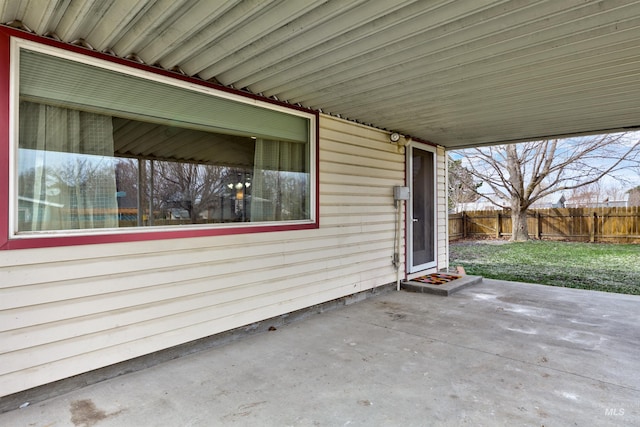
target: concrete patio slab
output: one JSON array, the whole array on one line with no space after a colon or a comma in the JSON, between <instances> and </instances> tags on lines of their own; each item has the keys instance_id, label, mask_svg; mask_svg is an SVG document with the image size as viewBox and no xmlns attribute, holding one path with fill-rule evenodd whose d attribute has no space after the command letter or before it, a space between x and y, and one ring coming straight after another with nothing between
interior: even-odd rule
<instances>
[{"instance_id":1,"label":"concrete patio slab","mask_svg":"<svg viewBox=\"0 0 640 427\"><path fill-rule=\"evenodd\" d=\"M464 289L447 298L406 292L390 292L257 335L89 386L0 416L1 426L209 426L213 425L322 426L450 426L466 425L589 426L640 425L640 373L638 362L640 351L640 297L542 286L484 279L482 284Z\"/></svg>"}]
</instances>

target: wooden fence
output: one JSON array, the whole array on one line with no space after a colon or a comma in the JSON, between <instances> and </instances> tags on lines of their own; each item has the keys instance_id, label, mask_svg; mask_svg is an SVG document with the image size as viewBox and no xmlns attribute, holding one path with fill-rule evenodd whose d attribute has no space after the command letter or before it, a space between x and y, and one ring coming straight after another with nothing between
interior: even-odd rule
<instances>
[{"instance_id":1,"label":"wooden fence","mask_svg":"<svg viewBox=\"0 0 640 427\"><path fill-rule=\"evenodd\" d=\"M546 209L532 210L528 212L528 226L529 236L534 239L561 240L596 242L629 243L640 243L640 206L624 208L582 208ZM453 240L461 238L502 238L511 236L512 221L509 211L494 211L472 211L449 215L449 238Z\"/></svg>"}]
</instances>

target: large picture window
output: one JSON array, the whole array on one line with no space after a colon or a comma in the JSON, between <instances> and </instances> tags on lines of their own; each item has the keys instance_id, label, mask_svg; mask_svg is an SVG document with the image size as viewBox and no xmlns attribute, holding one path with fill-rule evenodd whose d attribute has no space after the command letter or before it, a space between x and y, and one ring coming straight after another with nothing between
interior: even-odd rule
<instances>
[{"instance_id":1,"label":"large picture window","mask_svg":"<svg viewBox=\"0 0 640 427\"><path fill-rule=\"evenodd\" d=\"M57 233L155 227L223 227L229 223L270 224L309 222L314 220L313 175L313 115L276 106L270 107L249 99L245 101L226 94L218 96L210 89L170 83L160 78L124 73L116 64L104 67L97 61L78 61L73 58L22 48L19 52L17 111L17 147L15 151L14 234L27 236Z\"/></svg>"}]
</instances>

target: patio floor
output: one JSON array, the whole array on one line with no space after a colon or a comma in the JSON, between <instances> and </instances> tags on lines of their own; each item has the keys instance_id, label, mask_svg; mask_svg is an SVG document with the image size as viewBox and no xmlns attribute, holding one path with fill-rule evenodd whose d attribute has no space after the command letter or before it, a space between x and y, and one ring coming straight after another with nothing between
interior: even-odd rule
<instances>
[{"instance_id":1,"label":"patio floor","mask_svg":"<svg viewBox=\"0 0 640 427\"><path fill-rule=\"evenodd\" d=\"M67 394L0 415L0 426L203 426L220 425L317 426L530 425L536 426L569 425L640 425L640 297L490 280L486 279L482 283L446 297L405 292L390 292L253 336L77 390Z\"/></svg>"}]
</instances>

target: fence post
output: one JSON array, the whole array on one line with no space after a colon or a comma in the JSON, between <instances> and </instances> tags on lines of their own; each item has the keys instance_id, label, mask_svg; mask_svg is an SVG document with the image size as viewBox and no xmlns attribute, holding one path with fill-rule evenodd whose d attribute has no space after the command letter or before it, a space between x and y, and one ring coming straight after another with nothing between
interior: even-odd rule
<instances>
[{"instance_id":1,"label":"fence post","mask_svg":"<svg viewBox=\"0 0 640 427\"><path fill-rule=\"evenodd\" d=\"M467 227L466 222L467 224L466 215L466 214L463 210L462 215L462 237L465 238L467 237Z\"/></svg>"},{"instance_id":2,"label":"fence post","mask_svg":"<svg viewBox=\"0 0 640 427\"><path fill-rule=\"evenodd\" d=\"M535 215L536 221L536 238L539 240L541 240L541 215L539 211L536 211Z\"/></svg>"},{"instance_id":3,"label":"fence post","mask_svg":"<svg viewBox=\"0 0 640 427\"><path fill-rule=\"evenodd\" d=\"M501 216L500 211L497 211L496 216L496 238L500 238L501 232Z\"/></svg>"},{"instance_id":4,"label":"fence post","mask_svg":"<svg viewBox=\"0 0 640 427\"><path fill-rule=\"evenodd\" d=\"M598 217L597 216L597 212L593 212L590 237L590 242L593 243L595 242L596 231L597 225L597 221Z\"/></svg>"}]
</instances>

